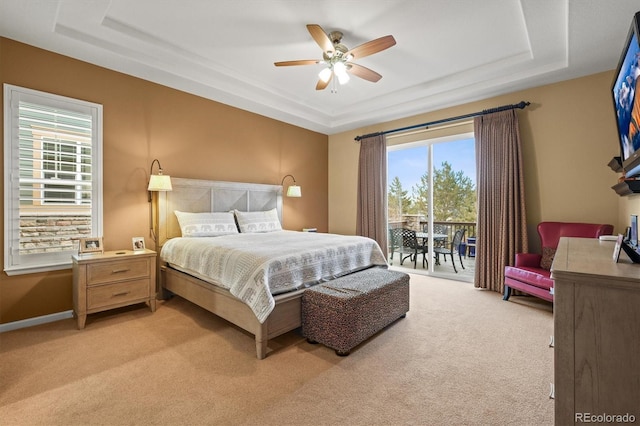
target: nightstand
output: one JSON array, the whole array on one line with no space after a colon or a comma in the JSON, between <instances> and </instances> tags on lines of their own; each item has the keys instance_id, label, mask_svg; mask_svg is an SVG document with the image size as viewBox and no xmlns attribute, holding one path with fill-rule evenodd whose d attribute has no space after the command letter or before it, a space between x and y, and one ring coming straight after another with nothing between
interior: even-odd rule
<instances>
[{"instance_id":1,"label":"nightstand","mask_svg":"<svg viewBox=\"0 0 640 426\"><path fill-rule=\"evenodd\" d=\"M78 329L84 329L87 315L93 313L143 302L147 303L153 313L156 308L156 252L148 249L139 251L123 250L92 254L73 255L73 293L74 315L76 316Z\"/></svg>"}]
</instances>

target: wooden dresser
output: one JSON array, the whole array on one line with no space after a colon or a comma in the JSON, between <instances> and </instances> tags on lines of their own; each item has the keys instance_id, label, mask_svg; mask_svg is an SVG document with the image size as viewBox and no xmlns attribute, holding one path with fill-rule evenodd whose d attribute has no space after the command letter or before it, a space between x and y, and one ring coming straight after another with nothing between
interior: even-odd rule
<instances>
[{"instance_id":1,"label":"wooden dresser","mask_svg":"<svg viewBox=\"0 0 640 426\"><path fill-rule=\"evenodd\" d=\"M93 313L137 303L146 302L153 313L156 308L156 252L151 250L132 251L127 249L120 251L111 251L100 254L73 255L73 292L74 314L77 319L77 325L80 330L84 328L87 315Z\"/></svg>"},{"instance_id":2,"label":"wooden dresser","mask_svg":"<svg viewBox=\"0 0 640 426\"><path fill-rule=\"evenodd\" d=\"M620 253L620 263L615 263L612 257L615 243L583 238L561 238L552 267L552 277L554 281L554 345L555 425L589 423L622 423L621 418L614 416L633 416L636 422L640 421L640 264L632 264L624 252Z\"/></svg>"}]
</instances>

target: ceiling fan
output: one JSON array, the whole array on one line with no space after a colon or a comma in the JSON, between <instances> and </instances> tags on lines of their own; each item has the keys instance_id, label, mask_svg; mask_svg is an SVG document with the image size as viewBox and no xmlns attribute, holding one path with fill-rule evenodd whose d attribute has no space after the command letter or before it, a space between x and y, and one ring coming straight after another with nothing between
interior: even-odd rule
<instances>
[{"instance_id":1,"label":"ceiling fan","mask_svg":"<svg viewBox=\"0 0 640 426\"><path fill-rule=\"evenodd\" d=\"M395 45L396 41L391 34L365 43L351 49L341 43L343 35L341 31L333 31L327 34L318 24L308 24L307 28L312 37L323 50L323 60L301 60L274 62L274 66L288 66L309 65L323 63L327 66L319 74L319 79L316 85L316 90L324 90L335 76L340 84L345 84L349 79L349 73L356 76L375 83L382 78L380 74L366 67L350 62L355 59L359 59L382 51ZM335 92L335 79L334 84L333 92Z\"/></svg>"}]
</instances>

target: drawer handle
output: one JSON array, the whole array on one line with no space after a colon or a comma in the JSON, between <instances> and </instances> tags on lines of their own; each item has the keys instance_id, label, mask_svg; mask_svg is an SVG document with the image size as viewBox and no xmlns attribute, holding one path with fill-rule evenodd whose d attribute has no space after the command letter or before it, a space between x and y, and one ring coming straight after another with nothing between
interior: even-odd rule
<instances>
[{"instance_id":1,"label":"drawer handle","mask_svg":"<svg viewBox=\"0 0 640 426\"><path fill-rule=\"evenodd\" d=\"M113 297L124 296L130 293L130 291L123 291L125 292L115 293L111 296Z\"/></svg>"},{"instance_id":2,"label":"drawer handle","mask_svg":"<svg viewBox=\"0 0 640 426\"><path fill-rule=\"evenodd\" d=\"M550 383L550 390L549 399L555 399L555 388L554 383Z\"/></svg>"},{"instance_id":3,"label":"drawer handle","mask_svg":"<svg viewBox=\"0 0 640 426\"><path fill-rule=\"evenodd\" d=\"M126 268L122 269L118 269L112 270L112 274L121 273L130 271L130 269L129 268Z\"/></svg>"}]
</instances>

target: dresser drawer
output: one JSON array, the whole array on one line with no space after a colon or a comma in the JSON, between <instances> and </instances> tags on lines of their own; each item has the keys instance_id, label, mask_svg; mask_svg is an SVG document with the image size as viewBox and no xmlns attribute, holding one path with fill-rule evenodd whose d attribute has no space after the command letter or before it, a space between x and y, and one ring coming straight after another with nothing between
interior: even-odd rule
<instances>
[{"instance_id":1,"label":"dresser drawer","mask_svg":"<svg viewBox=\"0 0 640 426\"><path fill-rule=\"evenodd\" d=\"M149 299L150 295L148 278L140 280L129 281L93 287L87 289L87 310L95 309L123 303L128 303L136 300L145 299Z\"/></svg>"},{"instance_id":2,"label":"dresser drawer","mask_svg":"<svg viewBox=\"0 0 640 426\"><path fill-rule=\"evenodd\" d=\"M98 284L131 279L148 277L150 268L148 258L142 258L138 259L125 259L107 262L99 262L87 265L87 285L89 286Z\"/></svg>"}]
</instances>

